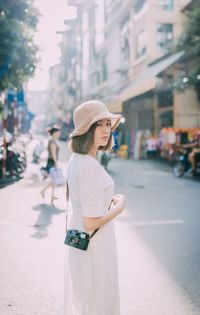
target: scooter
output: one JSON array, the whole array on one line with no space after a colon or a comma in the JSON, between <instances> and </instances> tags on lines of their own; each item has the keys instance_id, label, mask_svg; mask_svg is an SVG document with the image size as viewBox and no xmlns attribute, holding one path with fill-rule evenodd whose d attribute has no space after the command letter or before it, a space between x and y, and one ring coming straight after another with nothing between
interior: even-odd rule
<instances>
[{"instance_id":1,"label":"scooter","mask_svg":"<svg viewBox=\"0 0 200 315\"><path fill-rule=\"evenodd\" d=\"M7 151L6 156L7 154L6 165L6 176L16 177L17 178L21 177L21 174L25 171L26 167L26 158L22 156L21 155L18 151L9 144L7 144ZM3 153L4 149L2 145L0 147L0 178L3 177Z\"/></svg>"},{"instance_id":2,"label":"scooter","mask_svg":"<svg viewBox=\"0 0 200 315\"><path fill-rule=\"evenodd\" d=\"M189 155L192 150L191 148L186 148L177 151L174 157L175 163L175 165L173 170L174 176L179 178L183 176L186 173L191 173L191 165L189 159ZM196 175L200 175L200 160L197 160L196 163L195 173Z\"/></svg>"}]
</instances>

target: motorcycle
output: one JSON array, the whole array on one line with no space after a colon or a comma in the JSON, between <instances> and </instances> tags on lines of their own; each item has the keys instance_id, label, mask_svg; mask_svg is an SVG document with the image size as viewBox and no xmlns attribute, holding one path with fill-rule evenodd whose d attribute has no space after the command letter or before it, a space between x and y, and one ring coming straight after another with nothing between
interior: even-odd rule
<instances>
[{"instance_id":1,"label":"motorcycle","mask_svg":"<svg viewBox=\"0 0 200 315\"><path fill-rule=\"evenodd\" d=\"M22 174L25 170L27 166L27 159L25 150L21 143L17 141L14 141L12 136L11 134L7 132L6 137L6 176L14 178L21 178ZM3 164L4 164L3 160L4 150L5 150L3 138L1 138L0 141L0 178L4 177L3 176Z\"/></svg>"},{"instance_id":2,"label":"motorcycle","mask_svg":"<svg viewBox=\"0 0 200 315\"><path fill-rule=\"evenodd\" d=\"M189 160L189 155L192 150L191 148L182 148L176 152L174 157L175 163L174 169L173 170L174 176L178 178L182 177L185 173L191 173L192 170L190 161ZM199 158L196 162L195 173L196 175L200 175L200 160Z\"/></svg>"},{"instance_id":3,"label":"motorcycle","mask_svg":"<svg viewBox=\"0 0 200 315\"><path fill-rule=\"evenodd\" d=\"M100 157L100 161L101 165L106 169L104 170L107 170L108 164L111 159L111 154L109 152L103 151L103 152Z\"/></svg>"},{"instance_id":4,"label":"motorcycle","mask_svg":"<svg viewBox=\"0 0 200 315\"><path fill-rule=\"evenodd\" d=\"M6 176L10 176L14 178L20 178L22 173L25 171L26 167L26 157L21 154L17 149L12 147L11 145L7 145L7 149L6 170ZM3 177L3 153L4 149L2 145L0 147L0 177Z\"/></svg>"}]
</instances>

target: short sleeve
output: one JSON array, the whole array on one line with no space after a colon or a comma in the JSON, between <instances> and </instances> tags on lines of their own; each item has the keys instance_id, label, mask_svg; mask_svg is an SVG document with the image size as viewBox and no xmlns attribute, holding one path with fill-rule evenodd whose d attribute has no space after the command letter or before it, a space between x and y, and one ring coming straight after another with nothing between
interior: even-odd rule
<instances>
[{"instance_id":1,"label":"short sleeve","mask_svg":"<svg viewBox=\"0 0 200 315\"><path fill-rule=\"evenodd\" d=\"M103 188L102 181L101 177L99 173L98 166L97 164L92 162L85 166L82 170L81 168L79 176L80 192L81 212L83 217L98 217L103 216Z\"/></svg>"}]
</instances>

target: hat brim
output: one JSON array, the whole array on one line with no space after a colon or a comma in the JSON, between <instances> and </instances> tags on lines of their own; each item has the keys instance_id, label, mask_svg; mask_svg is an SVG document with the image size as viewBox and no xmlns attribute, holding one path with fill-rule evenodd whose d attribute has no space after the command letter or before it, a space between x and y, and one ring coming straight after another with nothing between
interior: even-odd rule
<instances>
[{"instance_id":1,"label":"hat brim","mask_svg":"<svg viewBox=\"0 0 200 315\"><path fill-rule=\"evenodd\" d=\"M107 113L100 113L99 115L95 115L95 117L91 120L90 121L86 126L82 126L79 128L74 130L69 136L70 139L76 136L79 136L84 134L89 130L92 125L98 121L105 119L110 119L111 121L111 127L112 131L119 125L122 115L118 114L109 113L109 112Z\"/></svg>"}]
</instances>

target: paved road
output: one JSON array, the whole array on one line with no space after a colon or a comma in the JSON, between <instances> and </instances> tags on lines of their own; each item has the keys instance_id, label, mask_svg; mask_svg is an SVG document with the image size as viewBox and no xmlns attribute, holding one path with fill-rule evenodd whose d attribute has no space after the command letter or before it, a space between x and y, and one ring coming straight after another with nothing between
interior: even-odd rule
<instances>
[{"instance_id":1,"label":"paved road","mask_svg":"<svg viewBox=\"0 0 200 315\"><path fill-rule=\"evenodd\" d=\"M127 314L151 315L187 315L200 314L200 235L199 231L200 221L200 183L184 179L174 179L171 173L164 172L155 165L147 162L113 161L111 169L116 182L116 190L125 193L128 199L128 207L126 213L120 217L117 223L119 243L120 271L123 304ZM120 174L117 170L117 164L120 168Z\"/></svg>"},{"instance_id":2,"label":"paved road","mask_svg":"<svg viewBox=\"0 0 200 315\"><path fill-rule=\"evenodd\" d=\"M146 162L137 162L114 159L110 163L109 170L116 183L116 191L126 194L128 201L127 209L116 221L116 233L118 245L122 315L200 315L200 228L200 183L185 179L174 179L171 173L162 170L160 166ZM1 254L0 265L0 314L27 315L61 315L63 292L64 246L63 241L65 200L64 199L64 188L59 188L57 192L59 199L54 207L49 204L48 196L44 201L38 193L43 184L39 179L37 167L30 166L24 180L0 190L0 227L0 250ZM63 149L61 154L63 162L68 155Z\"/></svg>"}]
</instances>

